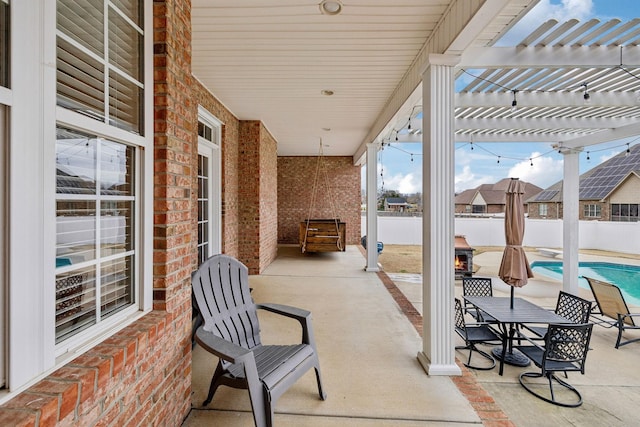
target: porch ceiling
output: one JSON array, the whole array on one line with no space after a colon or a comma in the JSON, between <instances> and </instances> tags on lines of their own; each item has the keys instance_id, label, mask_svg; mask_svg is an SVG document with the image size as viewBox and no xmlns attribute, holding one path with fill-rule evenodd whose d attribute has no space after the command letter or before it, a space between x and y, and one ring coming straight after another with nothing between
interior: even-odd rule
<instances>
[{"instance_id":1,"label":"porch ceiling","mask_svg":"<svg viewBox=\"0 0 640 427\"><path fill-rule=\"evenodd\" d=\"M316 155L321 137L325 155L352 155L356 161L363 157L365 143L389 141L420 141L421 107L419 74L428 52L460 54L456 100L456 140L461 141L535 141L561 142L564 147L583 146L640 133L639 79L634 70L640 63L640 18L624 24L616 20L602 23L596 20L545 23L515 47L492 46L537 0L342 0L342 13L333 16L320 13L319 0L193 0L192 17L193 41L193 74L240 119L262 120L278 142L278 155ZM515 90L518 109L510 109ZM590 95L589 103L584 102L585 87ZM411 131L406 128L410 117L414 118ZM334 91L332 96L322 95L323 90Z\"/></svg>"},{"instance_id":2,"label":"porch ceiling","mask_svg":"<svg viewBox=\"0 0 640 427\"><path fill-rule=\"evenodd\" d=\"M317 155L321 137L325 155L354 155L363 144L371 142L407 98L407 89L401 87L408 73L419 66L420 56L429 40L451 34L455 35L471 31L471 38L494 39L521 15L526 6L539 0L342 0L343 11L333 16L321 13L318 0L192 0L192 72L239 119L262 120L277 140L279 155ZM486 22L471 21L442 25L477 8L492 19ZM333 90L333 96L322 95L323 90Z\"/></svg>"}]
</instances>

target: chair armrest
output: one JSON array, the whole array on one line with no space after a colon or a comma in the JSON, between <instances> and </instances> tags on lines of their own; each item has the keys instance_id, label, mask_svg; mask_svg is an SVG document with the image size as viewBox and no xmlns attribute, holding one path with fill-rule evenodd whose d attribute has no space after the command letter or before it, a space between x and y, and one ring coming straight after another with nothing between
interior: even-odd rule
<instances>
[{"instance_id":1,"label":"chair armrest","mask_svg":"<svg viewBox=\"0 0 640 427\"><path fill-rule=\"evenodd\" d=\"M206 350L224 360L232 363L236 363L243 360L253 352L217 336L205 330L203 325L196 330L195 337L196 342L202 346Z\"/></svg>"},{"instance_id":2,"label":"chair armrest","mask_svg":"<svg viewBox=\"0 0 640 427\"><path fill-rule=\"evenodd\" d=\"M640 313L632 313L628 314L618 314L618 321L623 323L624 319L629 318L633 320L633 318L640 318ZM640 325L637 325L636 328L640 328Z\"/></svg>"},{"instance_id":3,"label":"chair armrest","mask_svg":"<svg viewBox=\"0 0 640 427\"><path fill-rule=\"evenodd\" d=\"M302 328L302 343L311 345L315 350L315 340L311 320L311 311L306 310L295 307L280 304L266 303L256 304L257 308L294 319L298 321Z\"/></svg>"},{"instance_id":4,"label":"chair armrest","mask_svg":"<svg viewBox=\"0 0 640 427\"><path fill-rule=\"evenodd\" d=\"M298 321L302 322L311 317L311 312L306 310L295 307L280 304L266 303L260 303L255 305L259 309L261 309L298 320Z\"/></svg>"}]
</instances>

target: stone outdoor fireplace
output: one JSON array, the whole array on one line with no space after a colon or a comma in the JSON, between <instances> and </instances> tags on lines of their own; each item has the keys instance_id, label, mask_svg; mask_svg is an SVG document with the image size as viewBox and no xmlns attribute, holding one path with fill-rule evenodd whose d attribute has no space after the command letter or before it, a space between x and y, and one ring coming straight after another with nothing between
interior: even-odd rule
<instances>
[{"instance_id":1,"label":"stone outdoor fireplace","mask_svg":"<svg viewBox=\"0 0 640 427\"><path fill-rule=\"evenodd\" d=\"M455 278L459 279L472 276L473 272L473 248L470 247L463 235L455 235L455 256L454 260L455 270Z\"/></svg>"}]
</instances>

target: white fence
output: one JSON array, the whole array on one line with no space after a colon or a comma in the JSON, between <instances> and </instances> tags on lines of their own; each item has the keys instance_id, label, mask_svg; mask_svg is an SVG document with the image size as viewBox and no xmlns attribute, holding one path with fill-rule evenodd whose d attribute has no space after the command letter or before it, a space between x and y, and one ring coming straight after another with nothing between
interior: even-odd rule
<instances>
[{"instance_id":1,"label":"white fence","mask_svg":"<svg viewBox=\"0 0 640 427\"><path fill-rule=\"evenodd\" d=\"M640 254L640 222L633 223L627 222L580 221L579 226L579 243L580 249L596 249L627 253ZM504 229L504 219L499 217L493 218L455 218L455 234L465 236L468 243L472 246L505 246ZM392 217L378 216L378 240L386 244L422 245L422 217ZM526 218L523 246L561 248L563 244L563 229L562 220L552 220L530 219ZM366 234L366 216L362 216L362 235Z\"/></svg>"}]
</instances>

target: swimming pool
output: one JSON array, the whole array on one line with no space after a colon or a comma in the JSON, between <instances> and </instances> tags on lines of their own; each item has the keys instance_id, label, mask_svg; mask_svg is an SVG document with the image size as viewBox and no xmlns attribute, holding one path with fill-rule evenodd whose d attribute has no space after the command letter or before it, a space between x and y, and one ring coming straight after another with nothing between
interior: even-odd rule
<instances>
[{"instance_id":1,"label":"swimming pool","mask_svg":"<svg viewBox=\"0 0 640 427\"><path fill-rule=\"evenodd\" d=\"M636 305L640 305L640 266L602 262L579 262L579 284L581 288L589 289L588 283L582 276L592 277L596 279L615 284L620 288L628 304ZM562 262L544 261L536 261L530 264L534 273L543 275L562 282L563 269Z\"/></svg>"}]
</instances>

